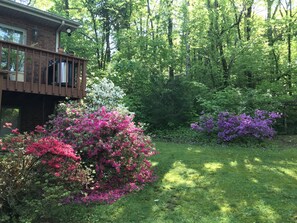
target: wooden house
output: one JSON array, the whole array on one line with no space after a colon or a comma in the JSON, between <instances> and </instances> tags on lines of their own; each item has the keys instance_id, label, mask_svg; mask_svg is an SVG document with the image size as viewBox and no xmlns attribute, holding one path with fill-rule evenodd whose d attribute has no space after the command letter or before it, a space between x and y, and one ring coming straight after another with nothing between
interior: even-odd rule
<instances>
[{"instance_id":1,"label":"wooden house","mask_svg":"<svg viewBox=\"0 0 297 223\"><path fill-rule=\"evenodd\" d=\"M86 60L66 53L59 51L60 43L60 34L63 32L70 34L78 28L80 24L74 21L18 3L8 0L0 0L0 93L1 119L0 134L6 133L2 128L2 124L6 122L13 122L14 127L18 127L22 131L32 130L37 124L43 124L54 110L54 108L58 101L68 98L78 99L85 96L86 78Z\"/></svg>"}]
</instances>

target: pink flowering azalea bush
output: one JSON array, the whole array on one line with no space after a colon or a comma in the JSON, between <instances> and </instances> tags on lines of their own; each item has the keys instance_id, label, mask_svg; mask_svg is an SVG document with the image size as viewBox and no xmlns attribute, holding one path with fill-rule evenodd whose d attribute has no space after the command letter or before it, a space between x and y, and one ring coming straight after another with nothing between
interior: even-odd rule
<instances>
[{"instance_id":1,"label":"pink flowering azalea bush","mask_svg":"<svg viewBox=\"0 0 297 223\"><path fill-rule=\"evenodd\" d=\"M146 183L151 182L155 179L151 164L148 158L157 153L149 137L145 135L142 129L133 123L133 117L119 111L108 111L103 107L95 112L77 102L61 103L55 116L50 120L45 128L37 126L34 132L26 133L21 133L9 124L5 126L11 129L11 134L4 138L0 142L0 222L44 222L47 216L51 216L50 211L59 204L78 202L80 203L99 202L111 203L128 193L141 189Z\"/></svg>"},{"instance_id":2,"label":"pink flowering azalea bush","mask_svg":"<svg viewBox=\"0 0 297 223\"><path fill-rule=\"evenodd\" d=\"M36 157L42 165L46 169L47 173L49 173L60 179L62 179L69 183L77 181L88 183L88 176L85 171L81 170L80 162L81 158L78 156L70 145L64 143L53 137L43 137L37 141L27 146L25 154L27 154Z\"/></svg>"},{"instance_id":3,"label":"pink flowering azalea bush","mask_svg":"<svg viewBox=\"0 0 297 223\"><path fill-rule=\"evenodd\" d=\"M36 216L45 216L50 208L54 207L65 198L79 192L91 180L89 172L81 166L79 157L70 145L66 144L55 138L46 136L46 132L41 126L37 126L34 132L20 134L17 129L12 129L11 134L1 139L0 144L0 222L30 222L33 220L37 221ZM6 127L12 128L8 124ZM29 210L35 210L33 213Z\"/></svg>"},{"instance_id":4,"label":"pink flowering azalea bush","mask_svg":"<svg viewBox=\"0 0 297 223\"><path fill-rule=\"evenodd\" d=\"M97 111L93 112L88 112L73 104L68 104L58 111L57 115L48 123L50 136L57 138L63 142L71 145L74 150L77 151L81 158L84 166L93 170L93 176L94 181L86 191L85 196L77 196L75 202L91 202L95 201L111 203L127 193L139 189L146 183L154 180L153 170L150 162L147 158L157 153L149 137L145 135L142 129L134 124L132 116L122 114L116 111L108 111L103 107Z\"/></svg>"}]
</instances>

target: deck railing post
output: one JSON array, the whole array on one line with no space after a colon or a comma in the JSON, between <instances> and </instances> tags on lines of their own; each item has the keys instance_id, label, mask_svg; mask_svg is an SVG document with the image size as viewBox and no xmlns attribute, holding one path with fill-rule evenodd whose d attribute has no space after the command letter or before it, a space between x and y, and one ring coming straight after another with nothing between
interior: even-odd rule
<instances>
[{"instance_id":1,"label":"deck railing post","mask_svg":"<svg viewBox=\"0 0 297 223\"><path fill-rule=\"evenodd\" d=\"M2 96L3 82L3 75L5 74L0 72L0 113L2 109Z\"/></svg>"},{"instance_id":2,"label":"deck railing post","mask_svg":"<svg viewBox=\"0 0 297 223\"><path fill-rule=\"evenodd\" d=\"M86 61L83 61L83 71L82 76L83 74L82 87L82 97L86 96Z\"/></svg>"}]
</instances>

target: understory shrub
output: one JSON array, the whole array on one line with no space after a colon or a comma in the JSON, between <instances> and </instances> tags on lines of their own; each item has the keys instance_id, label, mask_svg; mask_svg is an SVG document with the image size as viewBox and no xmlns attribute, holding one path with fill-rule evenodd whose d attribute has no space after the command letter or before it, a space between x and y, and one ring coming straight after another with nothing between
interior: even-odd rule
<instances>
[{"instance_id":1,"label":"understory shrub","mask_svg":"<svg viewBox=\"0 0 297 223\"><path fill-rule=\"evenodd\" d=\"M228 111L236 114L249 113L247 114L254 113L255 109L276 111L280 111L282 107L282 102L281 98L274 96L269 90L253 89L246 89L230 87L226 87L225 89L211 93L206 96L199 99L200 104L202 111L212 114L218 115L222 111Z\"/></svg>"},{"instance_id":2,"label":"understory shrub","mask_svg":"<svg viewBox=\"0 0 297 223\"><path fill-rule=\"evenodd\" d=\"M177 128L181 126L186 126L185 123L189 123L194 113L194 104L196 92L195 90L197 87L188 79L181 77L178 79L169 80L161 78L152 79L149 84L147 84L145 89L142 85L128 94L127 104L131 110L135 112L138 121L146 123L149 131L152 131L160 129L168 129Z\"/></svg>"},{"instance_id":3,"label":"understory shrub","mask_svg":"<svg viewBox=\"0 0 297 223\"><path fill-rule=\"evenodd\" d=\"M87 94L85 99L85 104L88 108L89 110L93 111L97 111L100 107L104 106L107 110L112 110L116 108L118 110L127 110L123 102L123 99L125 95L124 91L119 87L115 85L112 81L106 78L102 78L98 83L94 83L90 84L87 88Z\"/></svg>"},{"instance_id":4,"label":"understory shrub","mask_svg":"<svg viewBox=\"0 0 297 223\"><path fill-rule=\"evenodd\" d=\"M199 121L191 124L191 128L196 131L204 134L210 137L217 137L218 142L229 142L237 140L244 141L250 139L255 139L259 140L268 139L272 139L277 132L273 129L273 125L277 119L281 117L281 114L277 112L271 112L260 110L256 110L253 116L245 114L236 115L228 112L220 112L217 117L207 114L200 116Z\"/></svg>"},{"instance_id":5,"label":"understory shrub","mask_svg":"<svg viewBox=\"0 0 297 223\"><path fill-rule=\"evenodd\" d=\"M140 189L145 183L150 182L154 179L152 168L150 163L147 158L155 154L156 152L149 137L144 135L143 130L133 123L133 117L116 111L107 111L104 107L94 112L82 109L76 104L65 104L59 107L57 114L49 123L49 130L50 136L57 138L70 145L75 149L81 157L84 166L93 170L92 176L94 181L86 191L84 196L77 196L74 202L88 202L95 201L111 203L128 192Z\"/></svg>"}]
</instances>

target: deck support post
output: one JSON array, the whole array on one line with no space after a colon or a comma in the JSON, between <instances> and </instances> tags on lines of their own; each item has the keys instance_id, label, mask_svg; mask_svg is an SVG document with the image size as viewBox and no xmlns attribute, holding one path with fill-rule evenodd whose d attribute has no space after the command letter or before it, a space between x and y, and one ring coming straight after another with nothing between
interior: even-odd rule
<instances>
[{"instance_id":1,"label":"deck support post","mask_svg":"<svg viewBox=\"0 0 297 223\"><path fill-rule=\"evenodd\" d=\"M0 70L0 112L1 114L2 106L2 97L3 83L3 76L8 74L5 72L1 72Z\"/></svg>"}]
</instances>

